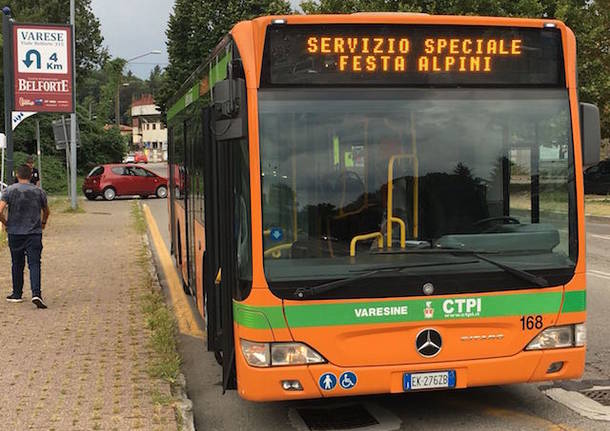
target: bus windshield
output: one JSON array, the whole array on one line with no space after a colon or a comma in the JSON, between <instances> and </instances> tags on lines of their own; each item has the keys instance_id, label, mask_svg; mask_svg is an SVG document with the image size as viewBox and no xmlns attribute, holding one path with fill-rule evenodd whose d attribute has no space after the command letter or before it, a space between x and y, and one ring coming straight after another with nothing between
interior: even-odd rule
<instances>
[{"instance_id":1,"label":"bus windshield","mask_svg":"<svg viewBox=\"0 0 610 431\"><path fill-rule=\"evenodd\" d=\"M566 89L396 89L368 88L298 89L263 89L259 96L264 266L269 285L314 285L323 281L351 277L356 273L380 266L422 263L422 270L393 273L391 278L415 276L421 282L423 275L494 274L495 289L504 286L497 280L509 279L510 288L524 288L523 283L489 264L467 260L460 264L459 255L442 257L443 253L421 253L425 249L464 249L493 254L495 260L524 271L550 275L552 283L566 282L572 274L576 258L574 170L568 96ZM480 277L480 285L491 284L491 278ZM448 258L457 260L455 265L446 265Z\"/></svg>"}]
</instances>

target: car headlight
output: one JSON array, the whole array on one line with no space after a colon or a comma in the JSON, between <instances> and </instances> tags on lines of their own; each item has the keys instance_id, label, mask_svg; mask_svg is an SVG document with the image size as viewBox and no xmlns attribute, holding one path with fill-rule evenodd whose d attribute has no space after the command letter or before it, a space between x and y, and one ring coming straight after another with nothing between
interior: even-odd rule
<instances>
[{"instance_id":1,"label":"car headlight","mask_svg":"<svg viewBox=\"0 0 610 431\"><path fill-rule=\"evenodd\" d=\"M240 343L243 355L249 365L257 367L283 366L292 365L301 365L321 363L326 361L318 352L306 345L301 343L272 343L256 342L240 339Z\"/></svg>"},{"instance_id":2,"label":"car headlight","mask_svg":"<svg viewBox=\"0 0 610 431\"><path fill-rule=\"evenodd\" d=\"M525 350L533 350L550 349L565 348L579 346L584 346L586 343L586 327L584 323L583 324L560 326L547 328L535 337L527 346Z\"/></svg>"}]
</instances>

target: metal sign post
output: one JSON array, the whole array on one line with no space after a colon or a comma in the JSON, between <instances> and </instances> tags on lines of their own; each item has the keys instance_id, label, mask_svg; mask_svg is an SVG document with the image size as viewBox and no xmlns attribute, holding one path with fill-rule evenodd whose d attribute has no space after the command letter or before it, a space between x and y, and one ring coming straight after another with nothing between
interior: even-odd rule
<instances>
[{"instance_id":1,"label":"metal sign post","mask_svg":"<svg viewBox=\"0 0 610 431\"><path fill-rule=\"evenodd\" d=\"M61 120L63 131L65 138L65 142L66 164L67 184L68 196L70 200L72 195L70 185L70 153L68 141L68 134L66 126L65 118L63 115Z\"/></svg>"},{"instance_id":2,"label":"metal sign post","mask_svg":"<svg viewBox=\"0 0 610 431\"><path fill-rule=\"evenodd\" d=\"M5 134L0 134L0 143L1 155L0 176L0 193L2 190L2 185L4 182L4 164L5 154L6 142L6 138Z\"/></svg>"},{"instance_id":3,"label":"metal sign post","mask_svg":"<svg viewBox=\"0 0 610 431\"><path fill-rule=\"evenodd\" d=\"M76 105L75 101L76 95L76 90L74 87L72 96L73 98L73 110L71 114L71 140L70 144L71 150L71 206L73 210L77 208L77 197L76 182L77 166L76 127L77 123L76 116ZM72 27L72 31L74 32L75 26L75 0L70 0L70 23ZM71 37L71 53L72 57L71 59L72 65L75 65L75 38ZM76 75L76 68L73 66L72 81L74 86Z\"/></svg>"},{"instance_id":4,"label":"metal sign post","mask_svg":"<svg viewBox=\"0 0 610 431\"><path fill-rule=\"evenodd\" d=\"M2 9L3 15L3 68L4 90L4 109L5 121L7 177L11 178L13 170L13 134L12 127L13 83L13 66L12 55L13 51L12 42L12 26L11 11L8 6Z\"/></svg>"},{"instance_id":5,"label":"metal sign post","mask_svg":"<svg viewBox=\"0 0 610 431\"><path fill-rule=\"evenodd\" d=\"M42 190L43 187L42 178L42 172L41 151L40 130L40 124L38 118L36 121L36 130L37 152L38 163L39 179L39 186Z\"/></svg>"}]
</instances>

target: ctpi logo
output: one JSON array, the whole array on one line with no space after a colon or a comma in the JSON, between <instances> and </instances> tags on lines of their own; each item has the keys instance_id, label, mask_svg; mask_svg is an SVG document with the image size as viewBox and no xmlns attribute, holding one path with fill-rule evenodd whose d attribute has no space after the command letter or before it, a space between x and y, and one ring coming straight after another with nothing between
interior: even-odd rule
<instances>
[{"instance_id":1,"label":"ctpi logo","mask_svg":"<svg viewBox=\"0 0 610 431\"><path fill-rule=\"evenodd\" d=\"M482 310L482 305L481 298L462 298L458 299L448 299L444 301L442 307L445 317L474 317L479 316Z\"/></svg>"}]
</instances>

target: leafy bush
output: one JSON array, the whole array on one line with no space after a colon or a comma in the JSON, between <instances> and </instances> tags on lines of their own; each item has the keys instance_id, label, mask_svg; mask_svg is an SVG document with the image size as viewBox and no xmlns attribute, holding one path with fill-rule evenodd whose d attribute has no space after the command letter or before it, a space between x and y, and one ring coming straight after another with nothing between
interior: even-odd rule
<instances>
[{"instance_id":1,"label":"leafy bush","mask_svg":"<svg viewBox=\"0 0 610 431\"><path fill-rule=\"evenodd\" d=\"M58 194L67 192L67 183L65 159L58 156L42 154L42 184L45 191L50 194ZM16 167L24 164L28 156L26 153L18 151L14 152L14 166ZM35 166L39 168L37 158L35 158Z\"/></svg>"}]
</instances>

